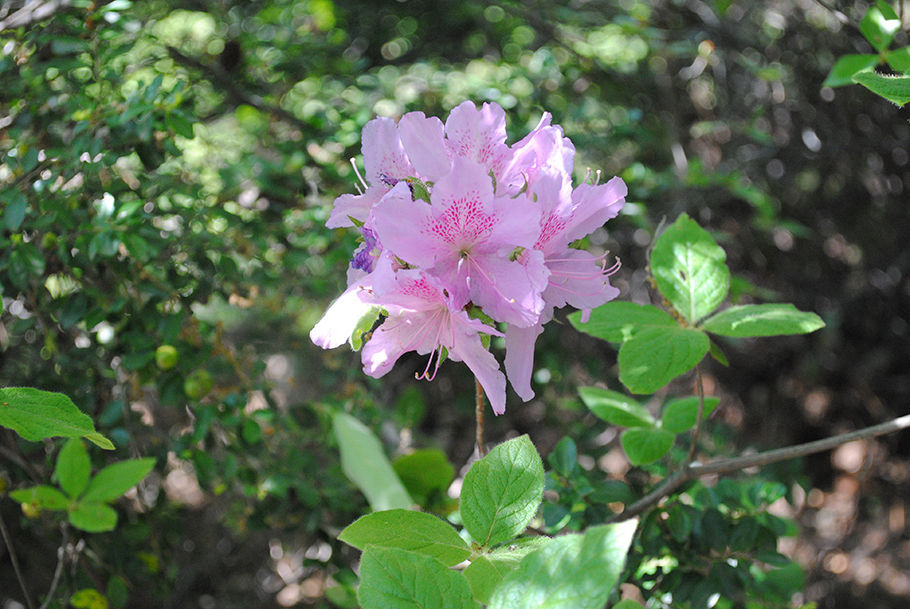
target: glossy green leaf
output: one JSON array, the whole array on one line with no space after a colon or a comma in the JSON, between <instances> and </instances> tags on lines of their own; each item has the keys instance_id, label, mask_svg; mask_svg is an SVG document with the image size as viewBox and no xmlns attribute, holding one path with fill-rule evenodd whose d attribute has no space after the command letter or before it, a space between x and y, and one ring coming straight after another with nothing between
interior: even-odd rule
<instances>
[{"instance_id":1,"label":"glossy green leaf","mask_svg":"<svg viewBox=\"0 0 910 609\"><path fill-rule=\"evenodd\" d=\"M633 338L623 344L618 355L620 370L620 380L633 393L646 394L655 392L677 377L692 369L704 356L708 351L710 342L707 335L699 330L677 326L664 328L650 328L637 333Z\"/></svg>"},{"instance_id":2,"label":"glossy green leaf","mask_svg":"<svg viewBox=\"0 0 910 609\"><path fill-rule=\"evenodd\" d=\"M664 407L661 423L661 428L675 434L683 433L694 427L697 421L698 407L698 396L693 396L668 401ZM704 411L703 416L705 420L713 412L719 403L719 398L713 397L706 397L704 401Z\"/></svg>"},{"instance_id":3,"label":"glossy green leaf","mask_svg":"<svg viewBox=\"0 0 910 609\"><path fill-rule=\"evenodd\" d=\"M572 476L578 468L577 457L577 447L574 441L571 437L566 436L560 439L546 459L555 472L563 476L568 478Z\"/></svg>"},{"instance_id":4,"label":"glossy green leaf","mask_svg":"<svg viewBox=\"0 0 910 609\"><path fill-rule=\"evenodd\" d=\"M800 311L790 303L733 306L703 321L702 327L705 331L728 337L756 337L801 334L809 333L824 327L824 323L819 316L813 313Z\"/></svg>"},{"instance_id":5,"label":"glossy green leaf","mask_svg":"<svg viewBox=\"0 0 910 609\"><path fill-rule=\"evenodd\" d=\"M447 490L454 478L455 470L443 451L436 449L421 449L395 459L392 464L396 473L412 498L420 505L426 505L428 501L435 497L445 497Z\"/></svg>"},{"instance_id":6,"label":"glossy green leaf","mask_svg":"<svg viewBox=\"0 0 910 609\"><path fill-rule=\"evenodd\" d=\"M27 440L36 441L55 436L68 437L78 437L96 434L92 420L78 409L69 397L63 394L22 387L9 387L0 389L0 425L12 429Z\"/></svg>"},{"instance_id":7,"label":"glossy green leaf","mask_svg":"<svg viewBox=\"0 0 910 609\"><path fill-rule=\"evenodd\" d=\"M450 569L440 562L430 557L398 548L369 546L362 555L360 571L361 578L357 597L363 609L475 609L478 605L473 599L469 584L462 573Z\"/></svg>"},{"instance_id":8,"label":"glossy green leaf","mask_svg":"<svg viewBox=\"0 0 910 609\"><path fill-rule=\"evenodd\" d=\"M488 455L474 463L464 478L461 494L461 515L466 529L476 542L487 547L509 540L523 532L537 511L541 502L544 486L544 474L542 460L526 434L496 446Z\"/></svg>"},{"instance_id":9,"label":"glossy green leaf","mask_svg":"<svg viewBox=\"0 0 910 609\"><path fill-rule=\"evenodd\" d=\"M63 490L72 498L78 497L86 487L90 478L91 462L84 445L80 439L71 438L64 445L57 457L54 475Z\"/></svg>"},{"instance_id":10,"label":"glossy green leaf","mask_svg":"<svg viewBox=\"0 0 910 609\"><path fill-rule=\"evenodd\" d=\"M910 45L902 48L886 52L885 57L886 60L892 68L905 74L910 73Z\"/></svg>"},{"instance_id":11,"label":"glossy green leaf","mask_svg":"<svg viewBox=\"0 0 910 609\"><path fill-rule=\"evenodd\" d=\"M892 8L882 1L873 6L868 10L860 23L860 29L863 35L876 50L880 52L887 48L900 28L901 23L899 18Z\"/></svg>"},{"instance_id":12,"label":"glossy green leaf","mask_svg":"<svg viewBox=\"0 0 910 609\"><path fill-rule=\"evenodd\" d=\"M675 439L675 434L661 429L629 429L622 433L621 440L623 448L630 462L635 465L643 465L651 463L660 459L668 453Z\"/></svg>"},{"instance_id":13,"label":"glossy green leaf","mask_svg":"<svg viewBox=\"0 0 910 609\"><path fill-rule=\"evenodd\" d=\"M342 468L347 476L364 494L373 510L379 511L397 508L407 509L414 504L395 472L385 453L379 440L370 430L356 419L342 412L337 412L333 417L334 432L340 448Z\"/></svg>"},{"instance_id":14,"label":"glossy green leaf","mask_svg":"<svg viewBox=\"0 0 910 609\"><path fill-rule=\"evenodd\" d=\"M42 509L55 510L62 510L67 508L71 500L56 488L44 485L17 490L10 492L10 497L22 504L32 504Z\"/></svg>"},{"instance_id":15,"label":"glossy green leaf","mask_svg":"<svg viewBox=\"0 0 910 609\"><path fill-rule=\"evenodd\" d=\"M725 298L729 288L730 278L729 270L725 263L726 255L710 235L686 214L682 215L662 233L655 244L650 261L651 271L660 291L680 314L690 322L694 323L717 308Z\"/></svg>"},{"instance_id":16,"label":"glossy green leaf","mask_svg":"<svg viewBox=\"0 0 910 609\"><path fill-rule=\"evenodd\" d=\"M638 522L631 520L617 524L590 527L584 534L569 534L554 539L543 547L528 554L514 571L508 574L494 592L490 600L489 609L532 609L537 608L558 609L603 609L610 594L617 584Z\"/></svg>"},{"instance_id":17,"label":"glossy green leaf","mask_svg":"<svg viewBox=\"0 0 910 609\"><path fill-rule=\"evenodd\" d=\"M581 312L572 313L568 317L573 326L580 331L609 342L620 343L624 342L632 337L634 333L648 327L661 327L678 325L675 319L668 313L652 305L644 305L623 301L611 301L593 310L588 321L581 323Z\"/></svg>"},{"instance_id":18,"label":"glossy green leaf","mask_svg":"<svg viewBox=\"0 0 910 609\"><path fill-rule=\"evenodd\" d=\"M854 84L853 75L862 70L871 68L878 64L879 59L878 55L870 54L849 54L839 57L824 81L822 86L835 87L839 87Z\"/></svg>"},{"instance_id":19,"label":"glossy green leaf","mask_svg":"<svg viewBox=\"0 0 910 609\"><path fill-rule=\"evenodd\" d=\"M363 516L347 527L338 535L338 539L363 551L369 545L400 548L435 558L447 566L454 565L466 560L472 551L451 525L430 514L410 510L394 509L374 513Z\"/></svg>"},{"instance_id":20,"label":"glossy green leaf","mask_svg":"<svg viewBox=\"0 0 910 609\"><path fill-rule=\"evenodd\" d=\"M115 529L117 522L117 514L115 510L106 504L94 502L80 502L69 511L69 521L75 527L81 530L92 533L109 531Z\"/></svg>"},{"instance_id":21,"label":"glossy green leaf","mask_svg":"<svg viewBox=\"0 0 910 609\"><path fill-rule=\"evenodd\" d=\"M910 76L903 75L899 76L883 75L870 70L859 72L853 76L853 80L867 88L871 91L899 106L902 106L910 101Z\"/></svg>"},{"instance_id":22,"label":"glossy green leaf","mask_svg":"<svg viewBox=\"0 0 910 609\"><path fill-rule=\"evenodd\" d=\"M475 599L484 604L488 604L493 592L505 576L517 568L521 561L526 555L550 542L553 538L545 537L533 537L516 540L508 545L498 548L487 554L482 555L473 560L469 566L464 570L464 574L468 581Z\"/></svg>"},{"instance_id":23,"label":"glossy green leaf","mask_svg":"<svg viewBox=\"0 0 910 609\"><path fill-rule=\"evenodd\" d=\"M655 423L654 419L644 406L635 400L623 394L614 391L593 387L581 387L578 392L585 405L599 418L614 425L631 428L638 427L653 427Z\"/></svg>"},{"instance_id":24,"label":"glossy green leaf","mask_svg":"<svg viewBox=\"0 0 910 609\"><path fill-rule=\"evenodd\" d=\"M99 471L91 480L82 497L83 501L102 502L113 501L135 486L151 471L155 464L155 458L145 458L122 461L108 466Z\"/></svg>"}]
</instances>

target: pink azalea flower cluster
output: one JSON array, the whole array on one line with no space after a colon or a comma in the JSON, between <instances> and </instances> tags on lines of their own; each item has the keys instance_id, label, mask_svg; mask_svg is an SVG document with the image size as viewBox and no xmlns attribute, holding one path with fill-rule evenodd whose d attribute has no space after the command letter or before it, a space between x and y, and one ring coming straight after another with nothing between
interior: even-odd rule
<instances>
[{"instance_id":1,"label":"pink azalea flower cluster","mask_svg":"<svg viewBox=\"0 0 910 609\"><path fill-rule=\"evenodd\" d=\"M403 354L410 351L429 356L425 370L416 376L432 380L443 358L465 362L481 384L496 414L505 412L506 378L481 336L505 336L505 368L514 391L526 401L532 398L531 378L535 340L555 309L569 304L587 313L619 294L608 280L617 267L606 268L604 258L570 246L620 213L628 189L618 176L603 184L571 185L575 148L546 112L535 129L512 146L506 144L505 113L498 104L464 102L452 110L445 122L417 111L406 114L397 121L382 117L370 121L363 129L362 150L366 176L362 193L337 198L327 227L357 227L363 238L350 263L347 289L331 306L309 335L322 348L334 348L348 341L373 320L381 320L361 349L364 371L375 378L386 374Z\"/></svg>"}]
</instances>

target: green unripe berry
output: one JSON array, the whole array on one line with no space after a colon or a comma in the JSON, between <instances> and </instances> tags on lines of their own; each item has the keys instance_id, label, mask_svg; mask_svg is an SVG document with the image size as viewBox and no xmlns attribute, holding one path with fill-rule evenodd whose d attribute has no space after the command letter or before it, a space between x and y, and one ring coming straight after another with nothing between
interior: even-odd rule
<instances>
[{"instance_id":1,"label":"green unripe berry","mask_svg":"<svg viewBox=\"0 0 910 609\"><path fill-rule=\"evenodd\" d=\"M178 354L177 350L174 346L165 344L158 347L155 353L155 358L157 366L162 370L168 370L174 367L178 361Z\"/></svg>"},{"instance_id":2,"label":"green unripe berry","mask_svg":"<svg viewBox=\"0 0 910 609\"><path fill-rule=\"evenodd\" d=\"M190 399L197 400L206 396L212 389L214 385L214 381L210 373L205 370L197 370L185 379L184 386L184 392Z\"/></svg>"}]
</instances>

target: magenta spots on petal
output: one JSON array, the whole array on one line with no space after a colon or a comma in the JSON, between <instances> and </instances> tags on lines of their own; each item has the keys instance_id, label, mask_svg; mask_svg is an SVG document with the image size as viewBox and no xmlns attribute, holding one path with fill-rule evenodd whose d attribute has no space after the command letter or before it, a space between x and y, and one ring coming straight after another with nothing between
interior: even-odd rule
<instances>
[{"instance_id":1,"label":"magenta spots on petal","mask_svg":"<svg viewBox=\"0 0 910 609\"><path fill-rule=\"evenodd\" d=\"M475 193L469 193L466 197L454 200L447 206L443 213L433 220L428 228L433 234L446 243L460 247L471 245L488 237L497 220L495 216L485 212Z\"/></svg>"}]
</instances>

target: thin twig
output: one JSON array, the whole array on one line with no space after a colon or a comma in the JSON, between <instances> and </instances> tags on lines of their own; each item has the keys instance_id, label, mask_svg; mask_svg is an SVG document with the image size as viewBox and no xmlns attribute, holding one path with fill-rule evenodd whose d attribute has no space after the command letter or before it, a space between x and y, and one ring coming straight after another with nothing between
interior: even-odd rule
<instances>
[{"instance_id":1,"label":"thin twig","mask_svg":"<svg viewBox=\"0 0 910 609\"><path fill-rule=\"evenodd\" d=\"M667 478L655 489L639 500L629 506L624 512L611 518L609 522L627 520L640 514L659 502L685 483L706 475L727 473L801 457L832 449L851 441L870 438L910 428L910 415L905 415L884 423L811 442L739 457L718 460L704 464L696 464L685 467Z\"/></svg>"},{"instance_id":2,"label":"thin twig","mask_svg":"<svg viewBox=\"0 0 910 609\"><path fill-rule=\"evenodd\" d=\"M700 368L697 364L695 368L696 378L696 385L698 400L697 418L695 427L692 436L691 445L685 463L684 468L688 468L694 460L701 428L704 416L704 389L702 376Z\"/></svg>"},{"instance_id":3,"label":"thin twig","mask_svg":"<svg viewBox=\"0 0 910 609\"><path fill-rule=\"evenodd\" d=\"M11 562L13 566L15 574L21 588L28 609L34 609L34 605L27 587L26 582L20 568L16 552L12 543L4 520L0 513L0 532L7 547L9 552Z\"/></svg>"},{"instance_id":4,"label":"thin twig","mask_svg":"<svg viewBox=\"0 0 910 609\"><path fill-rule=\"evenodd\" d=\"M475 440L478 454L480 458L484 457L486 454L484 443L484 394L483 389L479 381L475 377L475 408L476 430Z\"/></svg>"},{"instance_id":5,"label":"thin twig","mask_svg":"<svg viewBox=\"0 0 910 609\"><path fill-rule=\"evenodd\" d=\"M61 576L63 571L63 567L69 550L69 533L67 523L62 523L61 528L63 537L61 545L58 549L58 560L49 590L39 609L47 609L53 599L60 581Z\"/></svg>"}]
</instances>

